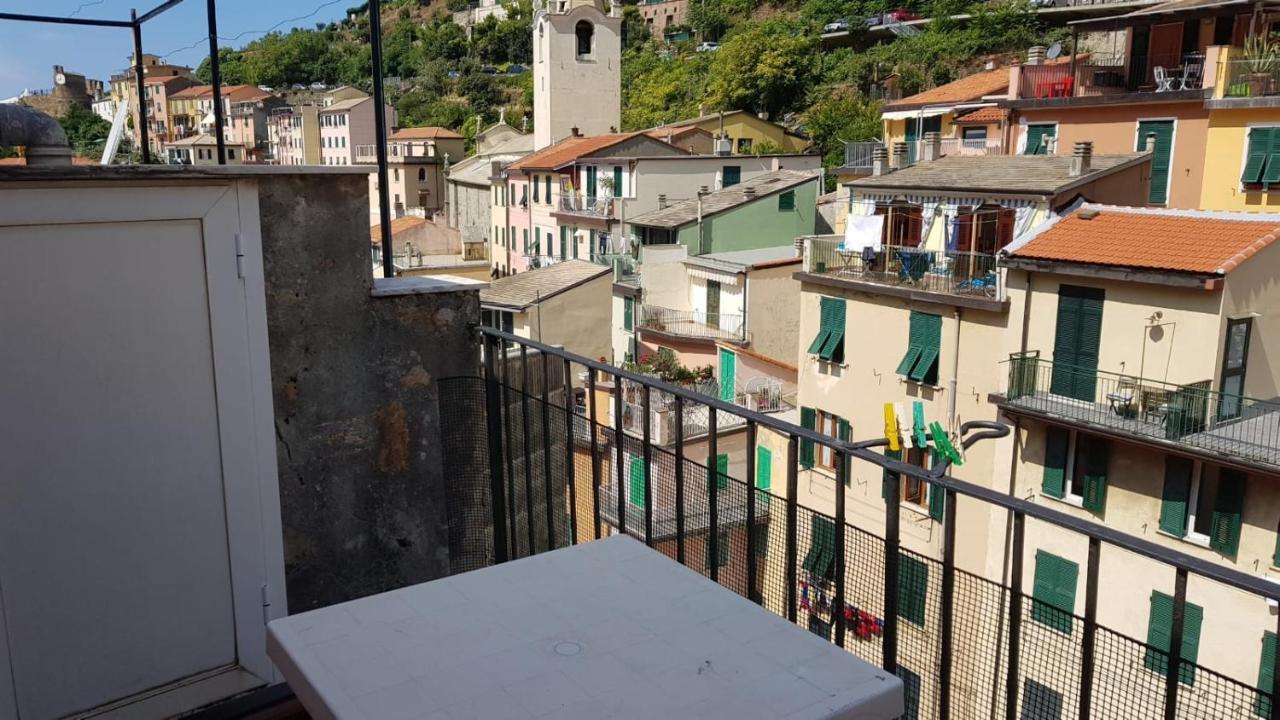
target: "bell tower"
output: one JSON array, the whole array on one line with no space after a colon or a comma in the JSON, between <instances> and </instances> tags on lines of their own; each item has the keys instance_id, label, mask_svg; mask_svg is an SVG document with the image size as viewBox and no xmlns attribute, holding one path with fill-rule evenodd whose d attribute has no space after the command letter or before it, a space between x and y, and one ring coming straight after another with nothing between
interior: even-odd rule
<instances>
[{"instance_id":1,"label":"bell tower","mask_svg":"<svg viewBox=\"0 0 1280 720\"><path fill-rule=\"evenodd\" d=\"M618 11L620 4L615 2L611 13L605 14L601 0L545 0L536 12L533 27L534 117L534 149L538 150L568 137L575 126L583 136L617 132L620 125L620 76L622 19Z\"/></svg>"}]
</instances>

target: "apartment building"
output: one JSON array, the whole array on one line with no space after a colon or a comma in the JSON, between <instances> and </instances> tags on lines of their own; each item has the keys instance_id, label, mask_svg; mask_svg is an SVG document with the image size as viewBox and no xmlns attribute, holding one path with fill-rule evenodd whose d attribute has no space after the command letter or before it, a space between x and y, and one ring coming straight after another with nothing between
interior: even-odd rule
<instances>
[{"instance_id":1,"label":"apartment building","mask_svg":"<svg viewBox=\"0 0 1280 720\"><path fill-rule=\"evenodd\" d=\"M219 165L216 136L202 134L194 134L164 144L165 160L168 164L182 165ZM254 161L249 159L248 150L240 143L224 142L226 164L241 164Z\"/></svg>"},{"instance_id":2,"label":"apartment building","mask_svg":"<svg viewBox=\"0 0 1280 720\"><path fill-rule=\"evenodd\" d=\"M1008 492L1205 561L1280 581L1280 497L1274 485L1280 470L1280 378L1271 331L1280 307L1274 282L1280 215L1142 209L1087 204L1045 226L1007 251L1009 326L997 364L1003 387L991 399L1015 432L999 445L1000 465L1010 468ZM1251 687L1270 676L1264 649L1274 647L1275 611L1266 601L1193 577L1188 585L1182 656ZM1097 619L1110 629L1167 650L1174 577L1149 563L1120 551L1101 556ZM1081 613L1083 597L1079 590L1088 549L1051 527L1028 526L1026 584L1051 606L1069 615ZM1148 652L1144 660L1150 685L1125 688L1136 696L1163 690L1162 660ZM1061 696L1073 693L1072 683L1043 675L1035 679ZM1182 681L1188 693L1215 679L1184 671ZM1047 624L1069 633L1066 615Z\"/></svg>"},{"instance_id":3,"label":"apartment building","mask_svg":"<svg viewBox=\"0 0 1280 720\"><path fill-rule=\"evenodd\" d=\"M642 0L637 6L644 20L646 27L655 39L662 40L669 29L686 24L689 0Z\"/></svg>"},{"instance_id":4,"label":"apartment building","mask_svg":"<svg viewBox=\"0 0 1280 720\"><path fill-rule=\"evenodd\" d=\"M142 60L144 78L158 82L162 79L182 78L186 80L185 84L176 82L169 89L160 91L146 90L150 107L155 107L158 96L165 99L159 103L167 115L169 90L174 94L193 84L191 67L164 63L160 57L143 53ZM109 82L111 98L115 101L117 107L121 104L129 105L132 122L132 136L134 148L140 147L140 121L138 110L136 84L136 76L133 69L135 62L131 55L129 68L111 76ZM148 124L149 139L156 157L161 155L158 149L163 143L174 138L169 135L171 120L166 119L166 134L158 143Z\"/></svg>"},{"instance_id":5,"label":"apartment building","mask_svg":"<svg viewBox=\"0 0 1280 720\"><path fill-rule=\"evenodd\" d=\"M945 155L1002 154L1004 145L1002 115L993 112L997 102L1006 99L1008 94L1009 72L1008 67L989 67L985 70L910 96L886 103L881 112L884 144L891 148L899 142L907 148L907 162L914 162L921 157L921 143L926 133L938 133L941 141L940 152Z\"/></svg>"},{"instance_id":6,"label":"apartment building","mask_svg":"<svg viewBox=\"0 0 1280 720\"><path fill-rule=\"evenodd\" d=\"M495 223L493 214L501 209L500 200L491 178L500 173L502 166L515 162L532 151L532 135L520 132L502 122L483 131L477 138L475 155L449 164L446 181L448 224L459 231L464 245L484 245L486 259L490 248L497 245L498 229L507 226L506 219Z\"/></svg>"},{"instance_id":7,"label":"apartment building","mask_svg":"<svg viewBox=\"0 0 1280 720\"><path fill-rule=\"evenodd\" d=\"M147 120L148 142L154 155L162 156L164 144L178 138L168 110L170 97L189 87L192 83L189 77L177 76L147 76L143 84L147 105ZM141 120L135 114L135 128Z\"/></svg>"},{"instance_id":8,"label":"apartment building","mask_svg":"<svg viewBox=\"0 0 1280 720\"><path fill-rule=\"evenodd\" d=\"M373 146L376 140L374 104L372 98L365 96L331 102L318 109L317 114L320 164L332 166L357 164L356 153L357 146ZM386 133L389 137L397 124L395 108L389 105L385 109Z\"/></svg>"},{"instance_id":9,"label":"apartment building","mask_svg":"<svg viewBox=\"0 0 1280 720\"><path fill-rule=\"evenodd\" d=\"M717 149L734 155L749 155L767 146L769 152L794 153L804 153L812 144L806 136L785 126L744 110L733 110L703 114L693 118L678 121L651 128L650 132L678 131L685 128L696 127L711 133L714 138L727 141L726 146Z\"/></svg>"},{"instance_id":10,"label":"apartment building","mask_svg":"<svg viewBox=\"0 0 1280 720\"><path fill-rule=\"evenodd\" d=\"M489 326L540 342L564 346L568 351L590 357L603 357L609 352L609 301L611 278L608 268L581 260L570 260L565 262L494 280L480 294L483 322Z\"/></svg>"},{"instance_id":11,"label":"apartment building","mask_svg":"<svg viewBox=\"0 0 1280 720\"><path fill-rule=\"evenodd\" d=\"M450 161L465 158L465 140L460 134L441 127L401 128L388 137L387 150L389 191L394 216L401 216L409 209L419 209L430 214L444 209L447 201L445 182ZM376 144L356 146L355 159L356 164L373 164L377 163ZM378 212L377 173L370 173L371 214L376 216Z\"/></svg>"},{"instance_id":12,"label":"apartment building","mask_svg":"<svg viewBox=\"0 0 1280 720\"><path fill-rule=\"evenodd\" d=\"M368 97L367 93L349 86L341 86L319 96L309 95L300 99L295 98L290 104L275 108L268 114L268 136L275 165L321 165L321 148L319 111L325 107L341 101Z\"/></svg>"}]
</instances>

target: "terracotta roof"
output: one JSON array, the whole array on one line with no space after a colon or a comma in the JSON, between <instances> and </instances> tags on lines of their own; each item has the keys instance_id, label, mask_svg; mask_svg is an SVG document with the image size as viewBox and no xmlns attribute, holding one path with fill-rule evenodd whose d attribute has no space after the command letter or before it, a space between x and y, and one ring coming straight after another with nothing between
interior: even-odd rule
<instances>
[{"instance_id":1,"label":"terracotta roof","mask_svg":"<svg viewBox=\"0 0 1280 720\"><path fill-rule=\"evenodd\" d=\"M428 222L423 218L411 215L408 215L391 220L391 230L393 239L398 234L406 231L426 224ZM370 235L372 244L377 245L381 243L381 224L375 224L370 229Z\"/></svg>"},{"instance_id":2,"label":"terracotta roof","mask_svg":"<svg viewBox=\"0 0 1280 720\"><path fill-rule=\"evenodd\" d=\"M1044 260L1203 274L1225 274L1280 237L1280 216L1249 213L1173 210L1085 204L1071 214L1044 226L1008 255L1015 258Z\"/></svg>"},{"instance_id":3,"label":"terracotta roof","mask_svg":"<svg viewBox=\"0 0 1280 720\"><path fill-rule=\"evenodd\" d=\"M601 150L644 133L637 132L633 133L607 134L591 136L572 136L531 154L508 167L512 170L545 169L554 169L594 152Z\"/></svg>"},{"instance_id":4,"label":"terracotta roof","mask_svg":"<svg viewBox=\"0 0 1280 720\"><path fill-rule=\"evenodd\" d=\"M581 260L565 260L548 266L493 280L488 287L480 291L481 305L495 305L521 310L562 293L586 282L612 273L611 268Z\"/></svg>"},{"instance_id":5,"label":"terracotta roof","mask_svg":"<svg viewBox=\"0 0 1280 720\"><path fill-rule=\"evenodd\" d=\"M144 84L168 84L175 81L182 81L189 82L189 79L181 76L158 76L154 77L148 77L144 79Z\"/></svg>"},{"instance_id":6,"label":"terracotta roof","mask_svg":"<svg viewBox=\"0 0 1280 720\"><path fill-rule=\"evenodd\" d=\"M846 183L853 191L898 190L934 190L950 193L980 194L986 192L1030 194L1054 196L1080 185L1095 181L1106 175L1150 160L1150 153L1094 154L1090 172L1079 176L1070 175L1072 157L1064 155L1014 155L948 156L928 162L921 162L878 176L869 176Z\"/></svg>"},{"instance_id":7,"label":"terracotta roof","mask_svg":"<svg viewBox=\"0 0 1280 720\"><path fill-rule=\"evenodd\" d=\"M223 88L222 96L236 102L246 102L264 99L274 96L272 93L262 90L255 86L242 85L231 88Z\"/></svg>"},{"instance_id":8,"label":"terracotta roof","mask_svg":"<svg viewBox=\"0 0 1280 720\"><path fill-rule=\"evenodd\" d=\"M430 126L426 127L401 128L392 134L389 139L394 140L450 139L462 139L463 136L446 128L435 126Z\"/></svg>"},{"instance_id":9,"label":"terracotta roof","mask_svg":"<svg viewBox=\"0 0 1280 720\"><path fill-rule=\"evenodd\" d=\"M883 107L883 111L889 111L932 104L958 103L977 100L992 94L1008 92L1009 68L1001 67L995 69L976 73L957 80L887 104Z\"/></svg>"},{"instance_id":10,"label":"terracotta roof","mask_svg":"<svg viewBox=\"0 0 1280 720\"><path fill-rule=\"evenodd\" d=\"M212 86L208 85L193 85L169 96L172 99L197 98L212 94Z\"/></svg>"},{"instance_id":11,"label":"terracotta roof","mask_svg":"<svg viewBox=\"0 0 1280 720\"><path fill-rule=\"evenodd\" d=\"M749 113L745 110L731 110L729 111L708 113L697 117L680 120L651 128L651 130L665 129L671 127L679 127L699 124L713 120L718 121L722 114L726 118L740 114ZM757 121L773 125L782 129L784 133L805 140L809 139L806 134L798 130L794 130L774 121L763 119L751 114Z\"/></svg>"},{"instance_id":12,"label":"terracotta roof","mask_svg":"<svg viewBox=\"0 0 1280 720\"><path fill-rule=\"evenodd\" d=\"M968 113L952 120L953 124L989 124L1002 122L1008 117L1008 110L1004 108L994 107L984 107Z\"/></svg>"}]
</instances>

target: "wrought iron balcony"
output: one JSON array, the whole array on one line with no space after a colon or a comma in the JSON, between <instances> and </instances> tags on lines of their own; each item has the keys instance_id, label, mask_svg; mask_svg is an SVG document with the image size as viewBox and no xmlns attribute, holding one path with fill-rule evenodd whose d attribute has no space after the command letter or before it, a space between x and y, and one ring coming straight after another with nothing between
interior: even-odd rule
<instances>
[{"instance_id":1,"label":"wrought iron balcony","mask_svg":"<svg viewBox=\"0 0 1280 720\"><path fill-rule=\"evenodd\" d=\"M492 526L484 532L497 563L619 533L629 534L691 569L903 679L909 718L1061 717L1130 718L1274 717L1272 674L1214 668L1183 634L1200 632L1200 611L1187 600L1187 589L1213 584L1216 593L1236 594L1266 628L1277 622L1262 600L1280 597L1280 585L1072 515L951 477L949 458L928 470L887 457L885 438L846 442L689 390L489 328L479 328L484 350ZM658 394L669 395L678 415L688 406L705 407L710 431L703 438L658 445L648 424L634 434L624 427L623 394L597 394L599 378L637 388L641 408L651 407ZM1035 547L1028 547L1028 526L1060 532L1062 548L1077 543L1085 558L1078 570L1082 600L1065 602L1040 590ZM1155 571L1156 585L1168 602L1168 627L1148 629L1125 619L1134 613L1102 612L1114 626L1100 622L1099 592L1105 583L1107 603L1150 603L1152 587L1134 578L1116 579L1136 562ZM902 504L924 492L940 493L939 550L917 551L903 532ZM1236 648L1258 659L1261 633L1250 623L1205 609L1203 623L1214 646ZM957 529L997 524L1009 527L988 549L990 574L956 567ZM1009 433L998 422L969 422L953 436L964 451ZM848 474L867 463L883 472L883 495L853 493ZM798 498L803 487L825 484L826 508L805 507ZM833 477L804 465L816 452L833 458ZM737 418L745 445L721 432L731 417ZM877 511L869 503L879 504L884 524L863 526ZM609 424L595 419L609 417L601 402L616 404ZM756 450L774 448L772 461Z\"/></svg>"},{"instance_id":2,"label":"wrought iron balcony","mask_svg":"<svg viewBox=\"0 0 1280 720\"><path fill-rule=\"evenodd\" d=\"M1005 300L1005 292L995 255L972 252L936 251L905 247L883 247L879 249L845 248L841 236L814 236L805 239L804 272L855 282L904 288L916 291L964 296L997 301Z\"/></svg>"},{"instance_id":3,"label":"wrought iron balcony","mask_svg":"<svg viewBox=\"0 0 1280 720\"><path fill-rule=\"evenodd\" d=\"M681 338L712 340L723 340L740 343L749 341L749 335L745 327L744 319L742 315L699 311L687 311L646 304L641 305L637 325L639 329Z\"/></svg>"},{"instance_id":4,"label":"wrought iron balcony","mask_svg":"<svg viewBox=\"0 0 1280 720\"><path fill-rule=\"evenodd\" d=\"M562 193L559 198L556 207L558 213L569 214L603 219L613 217L614 198L602 196L586 196L575 193Z\"/></svg>"},{"instance_id":5,"label":"wrought iron balcony","mask_svg":"<svg viewBox=\"0 0 1280 720\"><path fill-rule=\"evenodd\" d=\"M1054 363L1041 359L1037 350L1013 355L1008 362L1007 383L1003 402L1012 408L1030 411L1147 440L1179 445L1206 453L1275 469L1280 467L1280 402L1222 393L1211 389L1212 380L1178 384Z\"/></svg>"}]
</instances>

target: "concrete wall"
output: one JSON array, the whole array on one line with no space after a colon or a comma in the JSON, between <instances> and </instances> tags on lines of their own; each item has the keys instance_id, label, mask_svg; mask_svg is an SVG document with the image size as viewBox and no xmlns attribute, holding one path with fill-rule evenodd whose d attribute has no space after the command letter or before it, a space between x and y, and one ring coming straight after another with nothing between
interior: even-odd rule
<instances>
[{"instance_id":1,"label":"concrete wall","mask_svg":"<svg viewBox=\"0 0 1280 720\"><path fill-rule=\"evenodd\" d=\"M1165 103L1146 105L1106 105L1077 108L1057 108L1050 110L1022 110L1010 152L1014 152L1029 123L1054 122L1058 123L1056 155L1070 155L1077 141L1092 141L1094 154L1131 153L1144 147L1145 139L1137 137L1138 123L1143 120L1170 119L1175 121L1174 139L1167 206L1175 208L1192 209L1200 207L1201 188L1206 178L1205 146L1209 115L1202 101L1184 103ZM1139 203L1125 203L1099 196L1098 201L1116 204L1147 204L1145 199Z\"/></svg>"},{"instance_id":2,"label":"concrete wall","mask_svg":"<svg viewBox=\"0 0 1280 720\"><path fill-rule=\"evenodd\" d=\"M459 230L463 243L476 242L491 242L493 233L492 212L493 189L489 185L477 186L453 182L447 182L450 224Z\"/></svg>"},{"instance_id":3,"label":"concrete wall","mask_svg":"<svg viewBox=\"0 0 1280 720\"><path fill-rule=\"evenodd\" d=\"M1226 324L1228 319L1253 315L1244 394L1250 397L1265 400L1280 397L1280 283L1275 270L1280 262L1280 245L1273 243L1260 251L1228 275L1224 291L1221 323L1222 327L1218 336L1216 366L1221 368L1226 339Z\"/></svg>"},{"instance_id":4,"label":"concrete wall","mask_svg":"<svg viewBox=\"0 0 1280 720\"><path fill-rule=\"evenodd\" d=\"M524 312L514 314L513 327L515 334L553 345L563 345L568 351L594 359L609 359L612 354L612 275L604 274L532 306Z\"/></svg>"},{"instance_id":5,"label":"concrete wall","mask_svg":"<svg viewBox=\"0 0 1280 720\"><path fill-rule=\"evenodd\" d=\"M795 365L799 329L800 283L792 276L800 267L798 258L796 262L752 269L746 274L746 320L751 339L752 350L779 362Z\"/></svg>"},{"instance_id":6,"label":"concrete wall","mask_svg":"<svg viewBox=\"0 0 1280 720\"><path fill-rule=\"evenodd\" d=\"M366 242L367 181L363 174L328 176L283 176L263 178L260 185L268 325L290 611L297 612L440 577L449 573L448 530L437 379L477 373L479 344L468 326L479 321L478 293L474 288L373 298L374 285ZM449 412L484 412L478 408L455 408Z\"/></svg>"},{"instance_id":7,"label":"concrete wall","mask_svg":"<svg viewBox=\"0 0 1280 720\"><path fill-rule=\"evenodd\" d=\"M1255 212L1277 212L1280 208L1280 192L1264 192L1260 190L1245 190L1241 182L1247 148L1249 127L1280 125L1280 119L1275 108L1211 110L1202 146L1205 168L1202 186L1196 198L1200 208L1211 210L1237 210Z\"/></svg>"},{"instance_id":8,"label":"concrete wall","mask_svg":"<svg viewBox=\"0 0 1280 720\"><path fill-rule=\"evenodd\" d=\"M534 150L542 149L570 135L572 128L577 127L584 136L616 132L621 125L621 17L608 17L595 7L580 5L566 13L542 15L533 30L534 118ZM576 52L575 24L581 19L591 23L594 27L592 54L579 58Z\"/></svg>"},{"instance_id":9,"label":"concrete wall","mask_svg":"<svg viewBox=\"0 0 1280 720\"><path fill-rule=\"evenodd\" d=\"M792 188L795 194L794 210L778 210L778 192L763 196L757 200L703 219L702 228L695 223L680 228L677 234L678 242L688 248L691 255L782 246L791 244L797 236L813 234L816 218L817 177L813 181L800 184Z\"/></svg>"}]
</instances>

